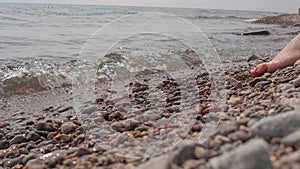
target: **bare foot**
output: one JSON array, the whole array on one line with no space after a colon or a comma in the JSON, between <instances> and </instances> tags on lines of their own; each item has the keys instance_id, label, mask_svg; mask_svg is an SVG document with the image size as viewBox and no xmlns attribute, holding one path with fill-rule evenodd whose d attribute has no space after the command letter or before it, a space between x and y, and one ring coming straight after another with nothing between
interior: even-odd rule
<instances>
[{"instance_id":1,"label":"bare foot","mask_svg":"<svg viewBox=\"0 0 300 169\"><path fill-rule=\"evenodd\" d=\"M284 68L290 66L294 65L295 62L299 59L300 59L300 34L299 34L285 46L286 47L282 49L272 61L260 64L250 70L252 76L261 76L265 73L267 72L271 73L276 71L276 70Z\"/></svg>"}]
</instances>

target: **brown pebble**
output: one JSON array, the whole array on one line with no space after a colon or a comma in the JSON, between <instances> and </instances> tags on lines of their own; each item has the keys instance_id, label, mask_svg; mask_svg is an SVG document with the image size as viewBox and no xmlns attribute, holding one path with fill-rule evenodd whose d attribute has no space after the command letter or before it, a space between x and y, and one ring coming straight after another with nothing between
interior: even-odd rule
<instances>
[{"instance_id":1,"label":"brown pebble","mask_svg":"<svg viewBox=\"0 0 300 169\"><path fill-rule=\"evenodd\" d=\"M278 159L276 156L272 155L270 158L271 162L276 162Z\"/></svg>"},{"instance_id":2,"label":"brown pebble","mask_svg":"<svg viewBox=\"0 0 300 169\"><path fill-rule=\"evenodd\" d=\"M0 128L3 128L10 125L8 122L4 122L0 123Z\"/></svg>"},{"instance_id":3,"label":"brown pebble","mask_svg":"<svg viewBox=\"0 0 300 169\"><path fill-rule=\"evenodd\" d=\"M12 169L23 169L24 166L22 164L18 164L14 166L13 165Z\"/></svg>"},{"instance_id":4,"label":"brown pebble","mask_svg":"<svg viewBox=\"0 0 300 169\"><path fill-rule=\"evenodd\" d=\"M281 140L283 140L279 137L274 137L273 139L272 137L271 143L274 144L278 145L281 144Z\"/></svg>"},{"instance_id":5,"label":"brown pebble","mask_svg":"<svg viewBox=\"0 0 300 169\"><path fill-rule=\"evenodd\" d=\"M287 147L286 149L285 147L285 153L287 153L288 154L293 152L295 150L291 147Z\"/></svg>"}]
</instances>

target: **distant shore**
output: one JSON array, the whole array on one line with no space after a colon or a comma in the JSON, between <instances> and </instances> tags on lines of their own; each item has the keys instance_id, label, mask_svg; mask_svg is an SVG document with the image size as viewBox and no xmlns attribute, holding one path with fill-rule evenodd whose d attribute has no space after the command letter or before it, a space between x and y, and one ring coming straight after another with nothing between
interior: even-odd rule
<instances>
[{"instance_id":1,"label":"distant shore","mask_svg":"<svg viewBox=\"0 0 300 169\"><path fill-rule=\"evenodd\" d=\"M276 24L280 25L287 26L293 25L299 23L300 25L300 15L298 14L281 14L283 15L273 16L268 16L257 20L252 23L261 24Z\"/></svg>"}]
</instances>

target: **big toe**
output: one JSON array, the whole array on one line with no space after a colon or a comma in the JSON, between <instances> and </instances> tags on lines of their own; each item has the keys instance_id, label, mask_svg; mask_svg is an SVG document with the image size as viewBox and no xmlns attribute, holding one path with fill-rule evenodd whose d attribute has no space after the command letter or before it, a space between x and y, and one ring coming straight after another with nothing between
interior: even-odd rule
<instances>
[{"instance_id":1,"label":"big toe","mask_svg":"<svg viewBox=\"0 0 300 169\"><path fill-rule=\"evenodd\" d=\"M268 64L267 63L264 63L260 64L258 66L254 67L250 70L252 76L256 77L258 76L262 76L266 71L267 73L268 68Z\"/></svg>"},{"instance_id":2,"label":"big toe","mask_svg":"<svg viewBox=\"0 0 300 169\"><path fill-rule=\"evenodd\" d=\"M281 68L281 66L280 62L275 62L271 61L273 62L264 63L260 64L257 66L251 69L250 71L252 75L252 76L257 77L257 76L261 76L265 73L267 72L270 73L274 72L279 69Z\"/></svg>"}]
</instances>

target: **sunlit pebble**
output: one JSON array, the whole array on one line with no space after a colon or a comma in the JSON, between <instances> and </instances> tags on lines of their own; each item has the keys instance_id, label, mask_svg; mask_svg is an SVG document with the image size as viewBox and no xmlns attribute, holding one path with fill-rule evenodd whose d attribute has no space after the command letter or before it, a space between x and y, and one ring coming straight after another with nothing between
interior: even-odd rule
<instances>
[{"instance_id":1,"label":"sunlit pebble","mask_svg":"<svg viewBox=\"0 0 300 169\"><path fill-rule=\"evenodd\" d=\"M294 151L292 147L288 147L285 149L285 153L290 153Z\"/></svg>"},{"instance_id":2,"label":"sunlit pebble","mask_svg":"<svg viewBox=\"0 0 300 169\"><path fill-rule=\"evenodd\" d=\"M272 162L275 162L279 159L275 156L273 154L270 158L271 163Z\"/></svg>"}]
</instances>

